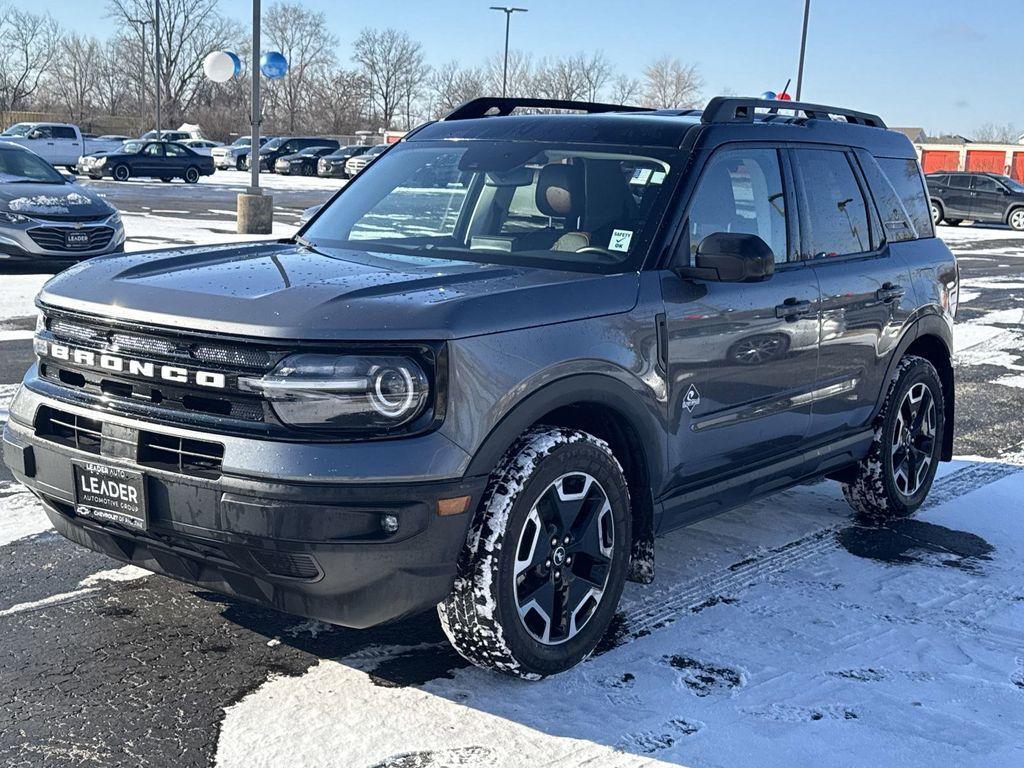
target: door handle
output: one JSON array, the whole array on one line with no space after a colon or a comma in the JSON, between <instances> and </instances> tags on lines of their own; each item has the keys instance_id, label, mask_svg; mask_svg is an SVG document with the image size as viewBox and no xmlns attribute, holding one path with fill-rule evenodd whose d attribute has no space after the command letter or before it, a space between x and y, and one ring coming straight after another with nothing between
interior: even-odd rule
<instances>
[{"instance_id":1,"label":"door handle","mask_svg":"<svg viewBox=\"0 0 1024 768\"><path fill-rule=\"evenodd\" d=\"M804 300L799 300L794 297L786 299L783 303L775 307L776 318L794 319L800 316L810 314L811 310L811 302Z\"/></svg>"},{"instance_id":2,"label":"door handle","mask_svg":"<svg viewBox=\"0 0 1024 768\"><path fill-rule=\"evenodd\" d=\"M907 290L901 286L886 282L882 287L875 291L875 295L876 299L881 302L890 302L902 298Z\"/></svg>"}]
</instances>

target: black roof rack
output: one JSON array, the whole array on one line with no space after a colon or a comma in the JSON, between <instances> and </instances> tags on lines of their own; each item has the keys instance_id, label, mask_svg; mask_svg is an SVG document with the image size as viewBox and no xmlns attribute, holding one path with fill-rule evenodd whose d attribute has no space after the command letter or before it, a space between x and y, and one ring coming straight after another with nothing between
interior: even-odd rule
<instances>
[{"instance_id":1,"label":"black roof rack","mask_svg":"<svg viewBox=\"0 0 1024 768\"><path fill-rule=\"evenodd\" d=\"M756 109L768 109L775 112L779 110L801 112L809 119L818 119L831 120L832 115L844 118L848 123L886 129L885 124L879 116L843 108L801 102L729 97L714 97L708 103L701 116L701 123L722 123L753 122Z\"/></svg>"},{"instance_id":2,"label":"black roof rack","mask_svg":"<svg viewBox=\"0 0 1024 768\"><path fill-rule=\"evenodd\" d=\"M442 119L448 121L479 118L489 116L505 116L511 114L516 108L554 109L579 111L589 113L622 112L650 112L649 108L604 103L536 98L494 97L480 97L461 104Z\"/></svg>"}]
</instances>

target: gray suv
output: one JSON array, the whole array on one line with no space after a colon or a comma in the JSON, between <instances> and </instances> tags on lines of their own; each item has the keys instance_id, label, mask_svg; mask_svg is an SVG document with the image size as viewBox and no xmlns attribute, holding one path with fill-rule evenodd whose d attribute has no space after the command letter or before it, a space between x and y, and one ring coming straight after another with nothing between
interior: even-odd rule
<instances>
[{"instance_id":1,"label":"gray suv","mask_svg":"<svg viewBox=\"0 0 1024 768\"><path fill-rule=\"evenodd\" d=\"M950 349L959 286L956 261L933 231L924 184L911 143L872 115L807 104L715 97L703 112L526 99L477 99L405 136L319 210L293 240L104 257L59 274L40 293L37 358L10 408L3 457L18 479L38 494L56 530L79 544L195 585L343 626L367 627L436 606L454 648L475 663L531 679L565 670L590 654L610 624L625 581L654 579L654 536L786 487L823 477L836 479L859 514L886 517L911 514L927 495L939 462L951 456L954 394Z\"/></svg>"}]
</instances>

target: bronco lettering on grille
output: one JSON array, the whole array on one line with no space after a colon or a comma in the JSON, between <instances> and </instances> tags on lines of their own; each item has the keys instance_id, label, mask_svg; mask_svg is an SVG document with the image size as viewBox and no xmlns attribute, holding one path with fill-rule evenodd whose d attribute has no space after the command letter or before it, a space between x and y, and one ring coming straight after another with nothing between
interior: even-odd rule
<instances>
[{"instance_id":1,"label":"bronco lettering on grille","mask_svg":"<svg viewBox=\"0 0 1024 768\"><path fill-rule=\"evenodd\" d=\"M37 350L41 356L47 356L83 367L93 368L145 378L158 379L178 384L192 384L203 387L222 389L226 387L226 376L222 373L200 370L193 370L180 366L163 364L159 365L146 361L142 361L108 353L76 348L42 339L37 339Z\"/></svg>"}]
</instances>

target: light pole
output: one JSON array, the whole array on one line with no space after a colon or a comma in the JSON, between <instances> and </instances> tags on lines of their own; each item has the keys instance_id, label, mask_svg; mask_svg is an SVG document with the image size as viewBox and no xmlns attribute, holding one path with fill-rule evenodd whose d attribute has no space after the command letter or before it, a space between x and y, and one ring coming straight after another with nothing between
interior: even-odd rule
<instances>
[{"instance_id":1,"label":"light pole","mask_svg":"<svg viewBox=\"0 0 1024 768\"><path fill-rule=\"evenodd\" d=\"M161 139L161 89L160 85L161 51L160 0L154 0L155 5L154 40L154 76L155 120L156 124L157 138Z\"/></svg>"},{"instance_id":2,"label":"light pole","mask_svg":"<svg viewBox=\"0 0 1024 768\"><path fill-rule=\"evenodd\" d=\"M272 196L263 193L259 186L259 143L261 116L260 93L260 51L261 5L260 0L252 0L252 48L250 57L251 79L251 139L249 155L251 179L250 187L237 195L237 232L243 234L268 234L272 233L273 215L273 203Z\"/></svg>"},{"instance_id":3,"label":"light pole","mask_svg":"<svg viewBox=\"0 0 1024 768\"><path fill-rule=\"evenodd\" d=\"M510 21L512 14L519 12L527 12L529 9L515 7L499 6L493 6L489 9L503 12L506 16L505 35L504 58L502 88L502 98L506 97L507 89L508 60L509 52L509 43Z\"/></svg>"},{"instance_id":4,"label":"light pole","mask_svg":"<svg viewBox=\"0 0 1024 768\"><path fill-rule=\"evenodd\" d=\"M810 4L810 0L805 0L799 59L797 81L796 85L795 100L799 102L801 99L802 85L808 24Z\"/></svg>"}]
</instances>

